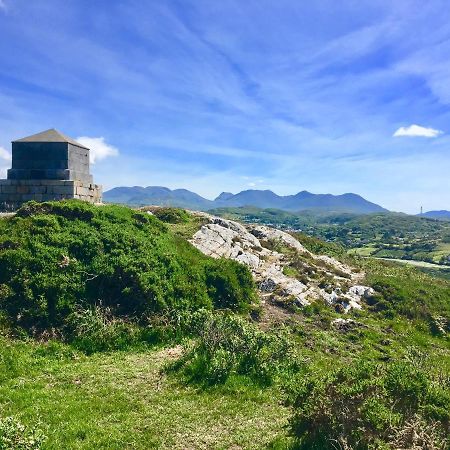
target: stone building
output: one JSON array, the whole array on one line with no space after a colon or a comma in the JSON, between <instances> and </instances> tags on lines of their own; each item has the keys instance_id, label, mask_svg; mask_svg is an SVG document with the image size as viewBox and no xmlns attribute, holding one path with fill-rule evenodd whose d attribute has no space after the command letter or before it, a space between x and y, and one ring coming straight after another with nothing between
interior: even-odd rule
<instances>
[{"instance_id":1,"label":"stone building","mask_svg":"<svg viewBox=\"0 0 450 450\"><path fill-rule=\"evenodd\" d=\"M7 171L7 179L0 180L0 208L8 210L15 209L24 203L31 200L40 201L71 199L78 199L94 203L101 202L102 192L101 186L94 184L89 165L89 148L84 146L54 129L46 131L21 139L12 142L12 168Z\"/></svg>"}]
</instances>

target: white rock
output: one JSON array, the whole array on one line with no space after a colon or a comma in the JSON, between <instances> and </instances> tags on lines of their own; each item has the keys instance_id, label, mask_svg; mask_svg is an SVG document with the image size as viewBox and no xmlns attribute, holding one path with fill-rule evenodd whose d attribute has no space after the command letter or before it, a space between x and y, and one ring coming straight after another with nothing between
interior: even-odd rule
<instances>
[{"instance_id":1,"label":"white rock","mask_svg":"<svg viewBox=\"0 0 450 450\"><path fill-rule=\"evenodd\" d=\"M209 222L201 227L193 236L191 243L205 254L217 258L223 257L235 260L249 267L262 295L266 297L276 298L282 301L289 298L295 305L302 306L310 304L311 300L323 299L331 305L341 304L345 312L352 308L361 309L361 299L365 298L374 292L371 288L359 285L352 286L343 292L341 288L342 280L346 282L359 280L362 275L355 272L349 267L333 258L326 256L317 256L310 253L304 246L288 233L268 227L249 225L248 228L236 222L202 213L197 213L202 217L207 218ZM307 255L311 257L311 264L304 264L314 273L325 273L333 275L336 281L333 290L329 293L318 287L314 278L310 278L306 284L283 273L284 267L290 263L284 254L264 248L261 244L260 239L264 241L278 240L302 255ZM329 271L333 269L345 273L347 277L342 278ZM324 268L322 263L314 267L314 260L325 262L329 269Z\"/></svg>"},{"instance_id":2,"label":"white rock","mask_svg":"<svg viewBox=\"0 0 450 450\"><path fill-rule=\"evenodd\" d=\"M272 228L265 226L250 226L250 232L255 235L258 239L267 240L279 240L288 246L302 253L310 254L310 252L299 242L291 235L283 231Z\"/></svg>"},{"instance_id":3,"label":"white rock","mask_svg":"<svg viewBox=\"0 0 450 450\"><path fill-rule=\"evenodd\" d=\"M373 288L366 286L359 285L355 285L355 286L350 287L348 293L359 297L360 298L366 298L366 299L373 295L375 292Z\"/></svg>"}]
</instances>

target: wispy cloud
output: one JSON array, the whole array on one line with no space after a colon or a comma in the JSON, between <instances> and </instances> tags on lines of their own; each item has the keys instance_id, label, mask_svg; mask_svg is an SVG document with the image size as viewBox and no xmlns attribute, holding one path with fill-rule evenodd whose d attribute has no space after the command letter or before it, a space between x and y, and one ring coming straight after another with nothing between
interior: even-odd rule
<instances>
[{"instance_id":1,"label":"wispy cloud","mask_svg":"<svg viewBox=\"0 0 450 450\"><path fill-rule=\"evenodd\" d=\"M443 134L443 131L431 128L421 126L413 124L407 127L401 127L394 132L393 137L416 137L435 138Z\"/></svg>"},{"instance_id":2,"label":"wispy cloud","mask_svg":"<svg viewBox=\"0 0 450 450\"><path fill-rule=\"evenodd\" d=\"M0 0L0 10L6 11L7 9L7 8L6 4L4 0Z\"/></svg>"},{"instance_id":3,"label":"wispy cloud","mask_svg":"<svg viewBox=\"0 0 450 450\"><path fill-rule=\"evenodd\" d=\"M89 148L90 150L90 162L93 164L106 158L120 155L119 154L119 150L115 147L106 143L104 137L89 137L83 136L76 139L79 143Z\"/></svg>"}]
</instances>

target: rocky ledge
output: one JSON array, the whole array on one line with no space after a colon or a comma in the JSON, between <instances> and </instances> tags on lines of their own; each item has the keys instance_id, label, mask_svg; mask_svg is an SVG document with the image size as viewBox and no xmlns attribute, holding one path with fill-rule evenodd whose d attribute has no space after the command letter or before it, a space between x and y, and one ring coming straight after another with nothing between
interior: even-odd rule
<instances>
[{"instance_id":1,"label":"rocky ledge","mask_svg":"<svg viewBox=\"0 0 450 450\"><path fill-rule=\"evenodd\" d=\"M373 293L372 288L361 285L363 274L331 257L313 254L291 235L285 232L265 226L253 225L243 225L239 223L203 213L198 213L208 221L192 238L191 243L205 254L217 258L223 257L233 259L246 265L250 268L258 287L262 301L285 307L293 306L302 307L321 299L344 313L352 308L361 309L363 298L369 298Z\"/></svg>"}]
</instances>

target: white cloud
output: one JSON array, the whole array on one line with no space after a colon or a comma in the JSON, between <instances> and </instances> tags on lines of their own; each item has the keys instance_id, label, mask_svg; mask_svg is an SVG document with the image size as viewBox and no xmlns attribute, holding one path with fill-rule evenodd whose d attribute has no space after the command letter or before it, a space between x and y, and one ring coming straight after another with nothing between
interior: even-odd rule
<instances>
[{"instance_id":1,"label":"white cloud","mask_svg":"<svg viewBox=\"0 0 450 450\"><path fill-rule=\"evenodd\" d=\"M119 150L115 147L106 143L104 137L89 137L83 136L76 139L79 143L89 148L90 150L90 163L94 164L99 161L112 156L119 156Z\"/></svg>"},{"instance_id":2,"label":"white cloud","mask_svg":"<svg viewBox=\"0 0 450 450\"><path fill-rule=\"evenodd\" d=\"M6 11L7 7L5 2L4 0L0 0L0 10L2 10Z\"/></svg>"},{"instance_id":3,"label":"white cloud","mask_svg":"<svg viewBox=\"0 0 450 450\"><path fill-rule=\"evenodd\" d=\"M0 147L0 178L5 178L7 169L10 168L11 158L11 154L7 150L2 147Z\"/></svg>"},{"instance_id":4,"label":"white cloud","mask_svg":"<svg viewBox=\"0 0 450 450\"><path fill-rule=\"evenodd\" d=\"M431 128L424 127L417 125L413 124L408 127L401 127L394 132L393 137L402 137L406 136L413 137L419 137L434 138L444 133L443 131Z\"/></svg>"},{"instance_id":5,"label":"white cloud","mask_svg":"<svg viewBox=\"0 0 450 450\"><path fill-rule=\"evenodd\" d=\"M0 159L3 160L8 161L8 163L11 159L11 155L7 150L2 147L0 147Z\"/></svg>"}]
</instances>

